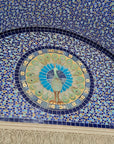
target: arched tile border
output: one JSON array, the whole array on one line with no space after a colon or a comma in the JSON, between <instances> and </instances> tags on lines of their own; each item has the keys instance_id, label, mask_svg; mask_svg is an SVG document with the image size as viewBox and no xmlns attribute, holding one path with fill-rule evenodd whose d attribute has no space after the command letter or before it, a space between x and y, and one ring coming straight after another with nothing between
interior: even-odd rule
<instances>
[{"instance_id":1,"label":"arched tile border","mask_svg":"<svg viewBox=\"0 0 114 144\"><path fill-rule=\"evenodd\" d=\"M25 28L20 28L6 31L2 33L0 33L0 39L1 39L14 34L17 34L25 32L50 32L57 33L69 36L84 42L90 45L91 46L92 46L102 52L113 60L114 60L114 55L106 49L101 46L98 44L89 39L72 32L56 28L42 27L23 27ZM53 124L62 125L79 126L90 127L107 128L112 128L113 130L114 126L112 125L107 125L93 124L89 123L87 124L83 123L71 122L62 122L50 121L46 121L46 120L43 122L31 119L27 119L15 118L0 118L0 121L4 121L19 122L25 122L30 123L28 122L36 123ZM55 113L54 111L53 114Z\"/></svg>"}]
</instances>

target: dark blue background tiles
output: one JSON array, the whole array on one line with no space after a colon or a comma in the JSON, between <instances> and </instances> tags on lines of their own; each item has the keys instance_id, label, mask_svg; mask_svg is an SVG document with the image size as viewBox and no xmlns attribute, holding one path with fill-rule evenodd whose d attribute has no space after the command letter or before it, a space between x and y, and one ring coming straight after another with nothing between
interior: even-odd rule
<instances>
[{"instance_id":1,"label":"dark blue background tiles","mask_svg":"<svg viewBox=\"0 0 114 144\"><path fill-rule=\"evenodd\" d=\"M112 67L112 63L113 55L104 48L99 45L94 43L90 40L78 35L64 30L59 29L43 28L38 27L34 28L30 27L32 28L26 28L14 30L9 32L1 33L0 50L1 55L0 56L1 61L0 62L1 71L0 72L1 85L0 98L0 120L8 121L25 122L32 122L53 124L57 124L77 126L85 126L96 127L109 128L113 128L113 117L112 113L113 107L113 95L112 97L113 89L113 84L112 80L114 75ZM76 109L70 110L70 113L62 112L58 111L56 112L50 113L50 110L43 110L42 108L36 107L31 103L26 100L26 95L23 95L21 87L18 91L16 85L18 77L17 71L18 73L18 69L17 62L21 63L24 58L21 57L29 51L30 52L35 50L39 47L43 47L44 45L48 48L53 47L61 48L67 51L71 52L79 57L87 66L93 78L92 82L92 86L93 90L91 92L91 96L87 100L87 102L76 111ZM15 74L16 68L17 70Z\"/></svg>"},{"instance_id":2,"label":"dark blue background tiles","mask_svg":"<svg viewBox=\"0 0 114 144\"><path fill-rule=\"evenodd\" d=\"M0 32L4 32L7 30L15 29L17 28L21 28L19 31L20 33L26 29L23 27L31 27L30 29L26 28L27 31L37 31L37 28L32 28L38 26L47 27L60 28L64 30L58 32L62 34L66 33L65 30L69 30L73 32L78 33L80 36L85 37L101 45L111 52L114 53L112 38L113 36L113 11L112 13L113 1L111 0L90 0L84 1L80 0L76 1L62 0L58 1L46 0L40 1L42 0L26 0L22 1L18 0L14 1L2 0L0 2ZM16 34L15 30L13 31L8 33L4 33L5 36L9 35L9 33ZM44 31L48 31L46 27ZM55 29L53 29L52 32L55 32Z\"/></svg>"}]
</instances>

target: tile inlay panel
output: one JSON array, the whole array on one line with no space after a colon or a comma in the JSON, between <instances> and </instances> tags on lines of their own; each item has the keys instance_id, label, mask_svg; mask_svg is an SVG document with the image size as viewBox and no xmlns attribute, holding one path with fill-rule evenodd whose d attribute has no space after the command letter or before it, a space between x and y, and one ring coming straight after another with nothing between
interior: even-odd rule
<instances>
[{"instance_id":1,"label":"tile inlay panel","mask_svg":"<svg viewBox=\"0 0 114 144\"><path fill-rule=\"evenodd\" d=\"M80 106L88 96L90 91L90 77L85 65L84 65L82 61L80 61L76 55L71 54L67 51L61 50L57 50L61 48L51 47L49 48L51 49L44 47L36 49L34 51L30 51L23 56L18 63L17 66L16 70L15 75L17 86L23 95L29 98L28 101L36 106L42 107L42 108L52 110L48 112L53 112L53 110L59 111L63 111L62 112L66 110L67 114L69 112L68 110L75 108Z\"/></svg>"}]
</instances>

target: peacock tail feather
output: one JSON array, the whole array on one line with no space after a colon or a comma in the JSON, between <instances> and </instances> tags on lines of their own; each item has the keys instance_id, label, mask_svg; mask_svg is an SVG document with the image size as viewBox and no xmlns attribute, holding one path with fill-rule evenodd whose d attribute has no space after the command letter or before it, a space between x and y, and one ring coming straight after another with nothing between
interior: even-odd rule
<instances>
[{"instance_id":1,"label":"peacock tail feather","mask_svg":"<svg viewBox=\"0 0 114 144\"><path fill-rule=\"evenodd\" d=\"M58 79L54 80L53 77L54 79L54 64L50 63L52 64L48 64L42 68L39 74L39 79L41 83L43 86L44 87L48 90L52 92L54 92L55 89L60 91L61 92L65 91L70 87L72 86L73 79L71 74L69 70L63 66L58 64L56 64L58 78L60 79L56 80ZM57 86L54 86L54 84L55 82Z\"/></svg>"}]
</instances>

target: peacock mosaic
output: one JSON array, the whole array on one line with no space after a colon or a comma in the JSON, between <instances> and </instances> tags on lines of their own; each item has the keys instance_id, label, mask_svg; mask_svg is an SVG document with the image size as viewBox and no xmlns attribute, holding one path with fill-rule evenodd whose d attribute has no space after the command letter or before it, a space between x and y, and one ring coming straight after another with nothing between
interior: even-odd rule
<instances>
[{"instance_id":1,"label":"peacock mosaic","mask_svg":"<svg viewBox=\"0 0 114 144\"><path fill-rule=\"evenodd\" d=\"M52 49L48 49L44 48L45 49L36 50L33 52L29 52L29 53L23 60L20 65L19 72L19 83L21 86L22 90L28 98L28 102L29 100L31 101L36 105L40 106L44 109L53 109L57 110L68 109L66 110L71 109L75 107L79 107L84 101L88 96L90 89L90 77L85 65L83 63L78 57L63 50Z\"/></svg>"}]
</instances>

